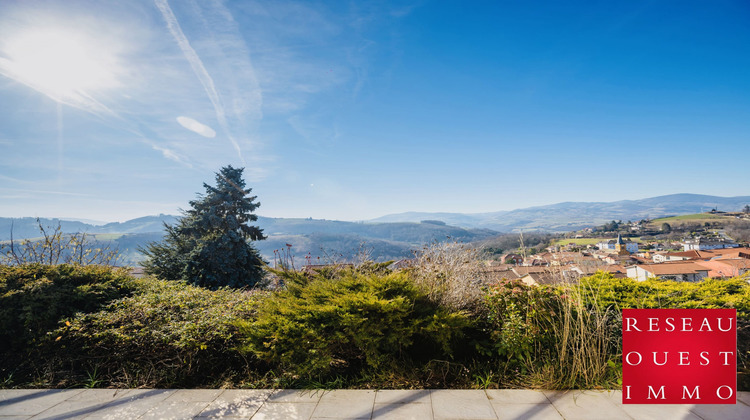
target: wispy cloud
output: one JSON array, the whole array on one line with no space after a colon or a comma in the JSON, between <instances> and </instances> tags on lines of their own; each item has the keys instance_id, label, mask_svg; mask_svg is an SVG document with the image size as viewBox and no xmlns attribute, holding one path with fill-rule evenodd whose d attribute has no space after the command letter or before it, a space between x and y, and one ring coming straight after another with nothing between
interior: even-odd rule
<instances>
[{"instance_id":1,"label":"wispy cloud","mask_svg":"<svg viewBox=\"0 0 750 420\"><path fill-rule=\"evenodd\" d=\"M22 184L23 183L30 183L30 181L13 177L8 176L0 174L0 180L2 180L6 182L10 182Z\"/></svg>"},{"instance_id":2,"label":"wispy cloud","mask_svg":"<svg viewBox=\"0 0 750 420\"><path fill-rule=\"evenodd\" d=\"M50 33L66 34L80 32L85 45L94 44L104 58L101 68L112 70L113 79L106 90L79 89L62 95L23 78L20 70L13 70L12 57L0 55L0 74L38 90L53 99L99 117L99 122L124 134L129 133L165 158L192 168L213 168L234 158L246 166L268 163L270 141L260 141L261 134L272 142L275 137L262 129L264 111L284 122L297 114L307 114L317 95L339 89L355 79L354 93L358 91L367 75L366 63L354 63L351 52L369 54L356 47L363 41L351 31L347 12L300 1L253 1L226 5L220 0L182 2L152 1L124 6L100 6L95 3L74 3L69 11L57 4L41 27L54 29ZM11 40L24 31L33 33L41 28L33 9L19 5L15 8L23 11L22 19L4 19L0 12L0 36ZM294 120L320 121L320 133L332 131L326 112L316 110L318 116L311 119L303 115ZM232 147L221 148L214 142L207 142L213 132ZM336 101L349 100L353 97L345 92L324 106L337 106ZM203 125L178 123L174 119L187 116ZM183 127L200 134L203 138L186 136ZM20 21L18 31L9 29L9 22Z\"/></svg>"},{"instance_id":3,"label":"wispy cloud","mask_svg":"<svg viewBox=\"0 0 750 420\"><path fill-rule=\"evenodd\" d=\"M93 195L89 194L74 192L58 191L40 190L26 189L4 188L0 188L0 191L7 191L15 193L21 193L27 196L31 194L34 195L56 195L78 197L93 197Z\"/></svg>"},{"instance_id":4,"label":"wispy cloud","mask_svg":"<svg viewBox=\"0 0 750 420\"><path fill-rule=\"evenodd\" d=\"M161 153L164 157L170 160L174 161L190 168L194 167L189 161L187 157L178 153L171 149L152 143L150 143L152 148L157 151Z\"/></svg>"},{"instance_id":5,"label":"wispy cloud","mask_svg":"<svg viewBox=\"0 0 750 420\"><path fill-rule=\"evenodd\" d=\"M357 101L361 91L367 87L371 77L382 77L374 68L390 68L388 64L398 48L393 43L383 44L381 29L406 16L420 4L409 1L390 4L351 2L315 3L291 0L253 0L232 5L243 15L243 33L252 49L254 66L263 89L265 114L268 118L280 117L305 139L313 139L307 133L314 131L322 133L334 131L334 112ZM299 130L302 121L306 121L306 130ZM319 127L312 127L313 120Z\"/></svg>"},{"instance_id":6,"label":"wispy cloud","mask_svg":"<svg viewBox=\"0 0 750 420\"><path fill-rule=\"evenodd\" d=\"M42 192L59 187L56 201L65 205L85 207L72 196L65 198L65 191L80 191L104 198L121 199L164 196L156 186L136 179L160 179L159 187L177 195L186 183L204 181L205 175L228 163L245 165L245 178L256 183L287 170L288 152L302 143L325 154L339 141L335 112L353 100L367 77L372 60L362 59L382 46L369 41L350 25L350 5L287 0L226 2L220 0L104 2L81 0L69 2L50 2L46 11L24 1L0 8L0 76L5 102L22 105L0 115L0 127L24 126L21 140L11 128L0 141L0 181L24 191L6 191L14 196L26 194L42 210ZM44 54L50 54L67 67L70 85L61 91L54 83L54 71L39 79L28 78L17 56L7 53L7 44L40 31L79 42L64 44L73 51L84 45L77 61L40 43L41 55L23 58L46 60ZM74 110L25 99L37 92ZM77 75L75 68L105 73L91 73L98 84ZM96 176L77 172L76 168L96 169ZM389 14L379 9L379 16L389 20ZM56 170L55 161L66 170ZM37 68L48 70L55 65Z\"/></svg>"},{"instance_id":7,"label":"wispy cloud","mask_svg":"<svg viewBox=\"0 0 750 420\"><path fill-rule=\"evenodd\" d=\"M213 138L216 136L216 132L210 127L192 118L184 116L180 116L176 118L176 119L180 125L187 129L200 135L207 138Z\"/></svg>"},{"instance_id":8,"label":"wispy cloud","mask_svg":"<svg viewBox=\"0 0 750 420\"><path fill-rule=\"evenodd\" d=\"M322 150L332 146L340 138L341 134L336 123L330 124L324 124L319 121L320 116L312 114L308 116L294 115L288 118L287 122L298 135L301 136L310 147L310 152L323 154Z\"/></svg>"},{"instance_id":9,"label":"wispy cloud","mask_svg":"<svg viewBox=\"0 0 750 420\"><path fill-rule=\"evenodd\" d=\"M247 151L252 150L251 161L255 161L260 148L252 140L254 126L262 117L262 96L239 28L232 15L220 1L180 3L178 13L185 22L178 21L168 2L164 0L151 0L144 3L129 3L125 5L106 5L82 2L71 3L69 8L55 3L44 13L22 4L0 11L0 77L27 86L61 104L67 105L97 117L97 123L109 126L110 137L136 138L165 158L188 167L213 168L230 160L238 160L245 164ZM212 139L212 124L232 147L223 148L183 135L184 121L175 124L175 119L187 115L203 126L190 123L186 128Z\"/></svg>"},{"instance_id":10,"label":"wispy cloud","mask_svg":"<svg viewBox=\"0 0 750 420\"><path fill-rule=\"evenodd\" d=\"M162 15L167 25L169 31L179 46L185 57L202 86L213 106L218 122L224 133L231 142L241 161L246 164L239 144L232 134L227 118L224 106L217 90L213 79L207 70L203 62L192 46L182 30L180 24L166 0L155 0L155 3Z\"/></svg>"},{"instance_id":11,"label":"wispy cloud","mask_svg":"<svg viewBox=\"0 0 750 420\"><path fill-rule=\"evenodd\" d=\"M264 95L264 110L266 114L285 118L293 113L306 110L312 100L318 94L341 88L352 78L352 72L346 60L346 50L351 42L344 18L328 7L301 1L281 1L251 1L234 5L244 17L243 34L252 47L253 61Z\"/></svg>"}]
</instances>

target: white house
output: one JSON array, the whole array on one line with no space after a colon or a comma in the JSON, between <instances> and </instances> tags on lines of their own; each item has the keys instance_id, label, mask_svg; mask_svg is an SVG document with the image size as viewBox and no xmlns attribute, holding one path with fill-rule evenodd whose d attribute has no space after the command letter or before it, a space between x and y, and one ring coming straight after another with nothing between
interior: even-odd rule
<instances>
[{"instance_id":1,"label":"white house","mask_svg":"<svg viewBox=\"0 0 750 420\"><path fill-rule=\"evenodd\" d=\"M683 250L686 251L696 250L696 251L739 247L739 245L733 241L722 238L711 238L697 237L699 238L689 239L682 242Z\"/></svg>"},{"instance_id":2,"label":"white house","mask_svg":"<svg viewBox=\"0 0 750 420\"><path fill-rule=\"evenodd\" d=\"M654 262L659 263L674 261L681 261L690 260L701 259L701 255L698 251L692 250L693 251L673 252L659 253L655 254L652 258Z\"/></svg>"},{"instance_id":3,"label":"white house","mask_svg":"<svg viewBox=\"0 0 750 420\"><path fill-rule=\"evenodd\" d=\"M689 261L674 262L657 264L632 265L626 268L628 277L639 281L643 281L655 277L668 280L695 282L699 281L709 276L710 269L695 262Z\"/></svg>"}]
</instances>

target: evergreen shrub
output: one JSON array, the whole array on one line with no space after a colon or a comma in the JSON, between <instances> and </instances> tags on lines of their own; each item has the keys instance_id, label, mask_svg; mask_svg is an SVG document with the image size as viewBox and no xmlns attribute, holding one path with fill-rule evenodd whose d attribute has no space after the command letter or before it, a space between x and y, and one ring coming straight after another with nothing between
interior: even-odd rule
<instances>
[{"instance_id":1,"label":"evergreen shrub","mask_svg":"<svg viewBox=\"0 0 750 420\"><path fill-rule=\"evenodd\" d=\"M747 375L750 371L750 286L747 275L728 279L708 279L698 282L680 282L667 280L651 279L642 282L627 278L614 278L609 273L599 273L593 276L582 278L577 288L586 304L589 308L610 309L616 311L627 308L701 308L705 309L724 308L733 308L737 310L737 361L738 371L745 372L743 389L748 389L750 382ZM621 336L617 334L618 346L621 352Z\"/></svg>"},{"instance_id":2,"label":"evergreen shrub","mask_svg":"<svg viewBox=\"0 0 750 420\"><path fill-rule=\"evenodd\" d=\"M229 289L209 290L179 281L169 281L148 278L138 280L139 293L111 303L98 312L78 315L52 333L44 349L49 355L57 357L57 368L64 372L79 372L96 369L102 383L117 386L181 387L198 386L221 386L223 381L231 381L233 376L247 378L249 362L237 352L236 346L240 344L235 321L253 318L257 302L263 296L263 292L243 292Z\"/></svg>"},{"instance_id":3,"label":"evergreen shrub","mask_svg":"<svg viewBox=\"0 0 750 420\"><path fill-rule=\"evenodd\" d=\"M128 295L133 291L135 286L126 270L94 265L85 266L64 264L58 265L27 264L14 266L0 265L0 354L7 354L2 359L8 363L15 363L17 358L23 358L37 340L56 327L63 318L72 316L78 312L89 312L97 310L104 304L115 299Z\"/></svg>"},{"instance_id":4,"label":"evergreen shrub","mask_svg":"<svg viewBox=\"0 0 750 420\"><path fill-rule=\"evenodd\" d=\"M518 280L503 280L487 288L484 295L484 303L486 318L486 325L489 341L484 347L484 353L499 360L508 368L522 368L536 356L536 349L547 348L554 343L553 325L562 313L560 298L553 288L529 286Z\"/></svg>"},{"instance_id":5,"label":"evergreen shrub","mask_svg":"<svg viewBox=\"0 0 750 420\"><path fill-rule=\"evenodd\" d=\"M282 273L287 279L287 289L276 293L261 303L255 320L238 323L247 340L243 350L257 356L279 370L279 374L312 378L324 378L342 374L356 374L368 369L383 372L411 362L426 362L433 358L450 359L456 341L470 322L465 313L458 311L449 311L430 301L406 273L386 274L364 274L348 271L335 278L328 278L320 274L308 276L292 273Z\"/></svg>"},{"instance_id":6,"label":"evergreen shrub","mask_svg":"<svg viewBox=\"0 0 750 420\"><path fill-rule=\"evenodd\" d=\"M729 279L708 279L698 282L680 282L667 280L651 279L644 281L638 281L627 278L614 278L610 273L600 273L581 279L578 287L588 305L596 305L600 307L612 307L616 309L635 308L736 308L738 318L746 319L750 317L750 285L747 281L747 277L740 277Z\"/></svg>"}]
</instances>

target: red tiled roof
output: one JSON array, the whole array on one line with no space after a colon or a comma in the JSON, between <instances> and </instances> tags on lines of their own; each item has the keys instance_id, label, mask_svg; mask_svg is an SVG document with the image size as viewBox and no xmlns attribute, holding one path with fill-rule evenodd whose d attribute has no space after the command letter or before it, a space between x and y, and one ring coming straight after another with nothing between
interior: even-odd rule
<instances>
[{"instance_id":1,"label":"red tiled roof","mask_svg":"<svg viewBox=\"0 0 750 420\"><path fill-rule=\"evenodd\" d=\"M706 251L689 250L691 251L677 252L664 254L667 256L684 257L684 258L693 259L706 258L701 255L701 253Z\"/></svg>"},{"instance_id":2,"label":"red tiled roof","mask_svg":"<svg viewBox=\"0 0 750 420\"><path fill-rule=\"evenodd\" d=\"M750 270L750 260L743 258L739 258L735 259L718 259L706 261L702 261L698 263L710 270L708 275L711 277L732 277L740 275L743 272Z\"/></svg>"},{"instance_id":3,"label":"red tiled roof","mask_svg":"<svg viewBox=\"0 0 750 420\"><path fill-rule=\"evenodd\" d=\"M546 266L517 266L512 268L513 272L520 276L524 276L530 273L545 273L550 272L550 268Z\"/></svg>"},{"instance_id":4,"label":"red tiled roof","mask_svg":"<svg viewBox=\"0 0 750 420\"><path fill-rule=\"evenodd\" d=\"M750 259L750 248L727 248L723 249L716 249L705 252L712 257L729 258L743 258Z\"/></svg>"},{"instance_id":5,"label":"red tiled roof","mask_svg":"<svg viewBox=\"0 0 750 420\"><path fill-rule=\"evenodd\" d=\"M532 280L537 284L543 285L558 284L562 282L562 276L558 276L551 273L530 273L522 278L528 278Z\"/></svg>"},{"instance_id":6,"label":"red tiled roof","mask_svg":"<svg viewBox=\"0 0 750 420\"><path fill-rule=\"evenodd\" d=\"M612 264L612 265L607 266L604 271L606 271L612 273L626 273L626 268L621 265L616 264Z\"/></svg>"},{"instance_id":7,"label":"red tiled roof","mask_svg":"<svg viewBox=\"0 0 750 420\"><path fill-rule=\"evenodd\" d=\"M693 274L702 271L706 272L710 270L696 262L688 261L680 261L678 262L670 262L658 264L648 264L640 265L641 268L650 273L658 276L676 274Z\"/></svg>"}]
</instances>

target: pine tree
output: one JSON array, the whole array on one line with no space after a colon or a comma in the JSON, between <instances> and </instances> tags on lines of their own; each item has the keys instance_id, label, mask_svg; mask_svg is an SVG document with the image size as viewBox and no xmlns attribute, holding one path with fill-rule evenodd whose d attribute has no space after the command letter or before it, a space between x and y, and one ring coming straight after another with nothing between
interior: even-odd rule
<instances>
[{"instance_id":1,"label":"pine tree","mask_svg":"<svg viewBox=\"0 0 750 420\"><path fill-rule=\"evenodd\" d=\"M191 283L213 289L224 286L239 287L252 287L262 280L264 263L256 249L248 241L265 239L261 229L248 223L257 221L257 216L253 212L261 205L256 200L258 196L250 196L252 189L246 188L242 175L244 168L234 168L230 165L221 169L216 175L216 187L204 183L205 194L199 194L196 200L190 201L191 209L183 212L182 216L174 226L165 224L166 232L163 241L151 243L140 251L148 258L143 264L147 273L169 279L185 279Z\"/></svg>"}]
</instances>

